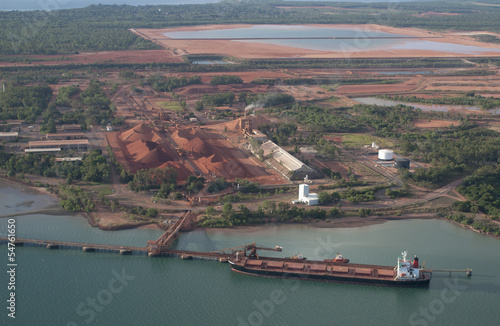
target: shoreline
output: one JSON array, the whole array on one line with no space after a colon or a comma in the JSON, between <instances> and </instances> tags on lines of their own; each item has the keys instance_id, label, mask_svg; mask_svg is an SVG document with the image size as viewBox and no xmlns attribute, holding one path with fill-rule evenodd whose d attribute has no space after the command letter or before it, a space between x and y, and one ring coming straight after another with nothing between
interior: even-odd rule
<instances>
[{"instance_id":1,"label":"shoreline","mask_svg":"<svg viewBox=\"0 0 500 326\"><path fill-rule=\"evenodd\" d=\"M224 228L195 228L198 230L216 230L219 232L238 233L263 231L271 226L281 226L285 225L294 226L305 226L313 228L325 229L332 228L355 228L386 223L387 222L397 220L431 219L442 219L434 214L425 213L423 214L406 214L399 216L382 216L360 217L354 216L328 220L329 222L324 221L314 222L294 223L278 222L274 222L241 226L237 226Z\"/></svg>"},{"instance_id":2,"label":"shoreline","mask_svg":"<svg viewBox=\"0 0 500 326\"><path fill-rule=\"evenodd\" d=\"M214 231L232 233L258 232L276 226L288 225L303 226L322 229L333 228L355 228L386 223L387 221L402 220L427 219L442 219L477 233L495 238L500 240L500 237L474 229L471 225L463 225L447 218L439 217L434 214L426 213L421 214L405 214L398 216L371 216L365 217L353 216L335 219L330 219L328 221L314 221L302 223L272 222L267 223L250 225L221 228L203 228L196 226L190 231L203 230L207 232ZM96 227L105 231L116 231L128 229L157 229L162 230L157 223L144 223L113 225L100 225L97 220L101 214L94 212L89 213L83 212L74 212L85 218L91 227ZM50 192L43 188L31 186L19 180L4 176L0 176L0 182L3 182L20 186L24 190L33 191L41 195L49 195L60 200L58 196ZM61 212L72 213L65 210L61 207Z\"/></svg>"}]
</instances>

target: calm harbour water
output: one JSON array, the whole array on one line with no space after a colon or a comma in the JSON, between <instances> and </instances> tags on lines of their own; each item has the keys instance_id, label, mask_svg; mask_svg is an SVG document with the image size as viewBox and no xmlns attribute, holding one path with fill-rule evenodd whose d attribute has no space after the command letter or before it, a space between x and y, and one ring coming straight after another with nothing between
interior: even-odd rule
<instances>
[{"instance_id":1,"label":"calm harbour water","mask_svg":"<svg viewBox=\"0 0 500 326\"><path fill-rule=\"evenodd\" d=\"M495 325L500 317L500 241L475 233L443 220L407 220L355 228L330 229L299 225L276 225L238 230L201 230L183 234L177 244L177 248L193 250L211 250L231 247L255 241L264 246L282 245L285 252L276 254L286 256L301 253L310 259L324 259L335 255L338 250L354 262L394 265L401 250L409 250L409 255L418 254L429 268L473 268L473 277L467 278L461 273L451 276L435 273L429 289L404 289L331 283L260 278L233 273L227 264L210 261L185 261L173 258L153 258L137 255L127 256L105 253L86 253L76 250L49 250L44 248L24 247L16 248L18 268L16 277L17 319L8 321L4 308L0 318L3 325L267 325ZM85 220L76 215L26 215L16 217L17 236L121 244L143 245L160 234L158 230L134 230L106 232L88 226ZM0 208L2 212L27 211L55 203L53 198L28 191L17 185L7 184L0 180ZM7 273L0 273L2 301L6 300ZM7 219L0 219L0 235L6 235ZM6 245L1 245L0 260L6 262L7 254Z\"/></svg>"}]
</instances>

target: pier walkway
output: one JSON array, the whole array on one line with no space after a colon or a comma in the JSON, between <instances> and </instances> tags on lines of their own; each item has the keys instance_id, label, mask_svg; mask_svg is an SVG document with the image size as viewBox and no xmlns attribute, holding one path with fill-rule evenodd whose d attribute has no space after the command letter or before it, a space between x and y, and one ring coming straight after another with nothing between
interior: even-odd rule
<instances>
[{"instance_id":1,"label":"pier walkway","mask_svg":"<svg viewBox=\"0 0 500 326\"><path fill-rule=\"evenodd\" d=\"M146 247L124 246L116 245L96 244L60 241L34 239L16 238L13 243L17 246L28 246L45 247L49 249L80 249L84 251L90 251L117 252L121 254L129 253L138 253L147 254L148 250ZM5 244L9 242L7 237L0 237L0 244Z\"/></svg>"},{"instance_id":2,"label":"pier walkway","mask_svg":"<svg viewBox=\"0 0 500 326\"><path fill-rule=\"evenodd\" d=\"M111 252L118 253L123 255L128 254L146 254L150 256L178 256L183 259L190 259L194 258L203 259L212 259L226 262L232 255L224 252L202 252L178 250L173 250L169 248L182 228L188 222L195 216L191 211L187 211L179 220L155 241L148 241L147 246L143 247L116 245L85 243L63 241L34 239L16 238L13 244L16 246L26 246L45 247L49 249L78 249L87 252ZM10 242L8 237L0 237L0 244L6 244Z\"/></svg>"},{"instance_id":3,"label":"pier walkway","mask_svg":"<svg viewBox=\"0 0 500 326\"><path fill-rule=\"evenodd\" d=\"M99 252L118 253L122 255L129 254L140 254L154 256L177 256L183 259L204 259L217 260L225 262L232 256L232 254L217 252L202 252L182 250L174 250L164 247L159 250L152 251L152 246L143 247L127 246L114 245L96 244L72 242L34 239L17 238L14 242L14 246L22 246L45 247L49 249L74 249L81 250L85 252ZM9 241L7 237L0 237L0 244L7 244Z\"/></svg>"}]
</instances>

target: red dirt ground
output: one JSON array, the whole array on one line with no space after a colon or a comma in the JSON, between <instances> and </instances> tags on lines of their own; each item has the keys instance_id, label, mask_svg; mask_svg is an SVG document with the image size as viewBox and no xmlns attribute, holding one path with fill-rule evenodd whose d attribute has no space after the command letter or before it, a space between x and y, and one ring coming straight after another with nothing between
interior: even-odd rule
<instances>
[{"instance_id":1,"label":"red dirt ground","mask_svg":"<svg viewBox=\"0 0 500 326\"><path fill-rule=\"evenodd\" d=\"M425 129L427 128L431 129L436 128L445 128L451 126L457 126L461 124L459 121L438 120L433 120L429 121L425 119L418 119L415 123L414 121L413 127Z\"/></svg>"},{"instance_id":2,"label":"red dirt ground","mask_svg":"<svg viewBox=\"0 0 500 326\"><path fill-rule=\"evenodd\" d=\"M240 132L242 125L242 119L240 118L235 120L219 123L207 126L203 129L210 130L216 130L221 133L225 130L232 132ZM257 115L252 118L252 125L254 129L258 129L261 125L265 124L269 124L272 122L261 115Z\"/></svg>"},{"instance_id":3,"label":"red dirt ground","mask_svg":"<svg viewBox=\"0 0 500 326\"><path fill-rule=\"evenodd\" d=\"M365 94L384 93L382 94L391 93L389 94L398 93L404 93L409 92L415 89L418 85L412 80L408 80L400 84L386 84L364 85L343 85L337 88L337 93L342 95L351 94Z\"/></svg>"}]
</instances>

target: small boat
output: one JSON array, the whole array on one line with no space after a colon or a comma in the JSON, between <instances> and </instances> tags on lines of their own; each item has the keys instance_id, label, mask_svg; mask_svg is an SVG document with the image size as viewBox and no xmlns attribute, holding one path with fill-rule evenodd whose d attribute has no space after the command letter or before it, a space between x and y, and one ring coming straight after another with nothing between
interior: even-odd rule
<instances>
[{"instance_id":1,"label":"small boat","mask_svg":"<svg viewBox=\"0 0 500 326\"><path fill-rule=\"evenodd\" d=\"M341 255L338 251L337 254L335 258L333 259L325 259L324 262L333 262L344 263L348 263L349 261L349 259L345 258L343 258L342 253Z\"/></svg>"},{"instance_id":2,"label":"small boat","mask_svg":"<svg viewBox=\"0 0 500 326\"><path fill-rule=\"evenodd\" d=\"M303 255L299 253L299 254L292 256L284 258L287 259L302 260L307 260L307 258L303 256Z\"/></svg>"}]
</instances>

